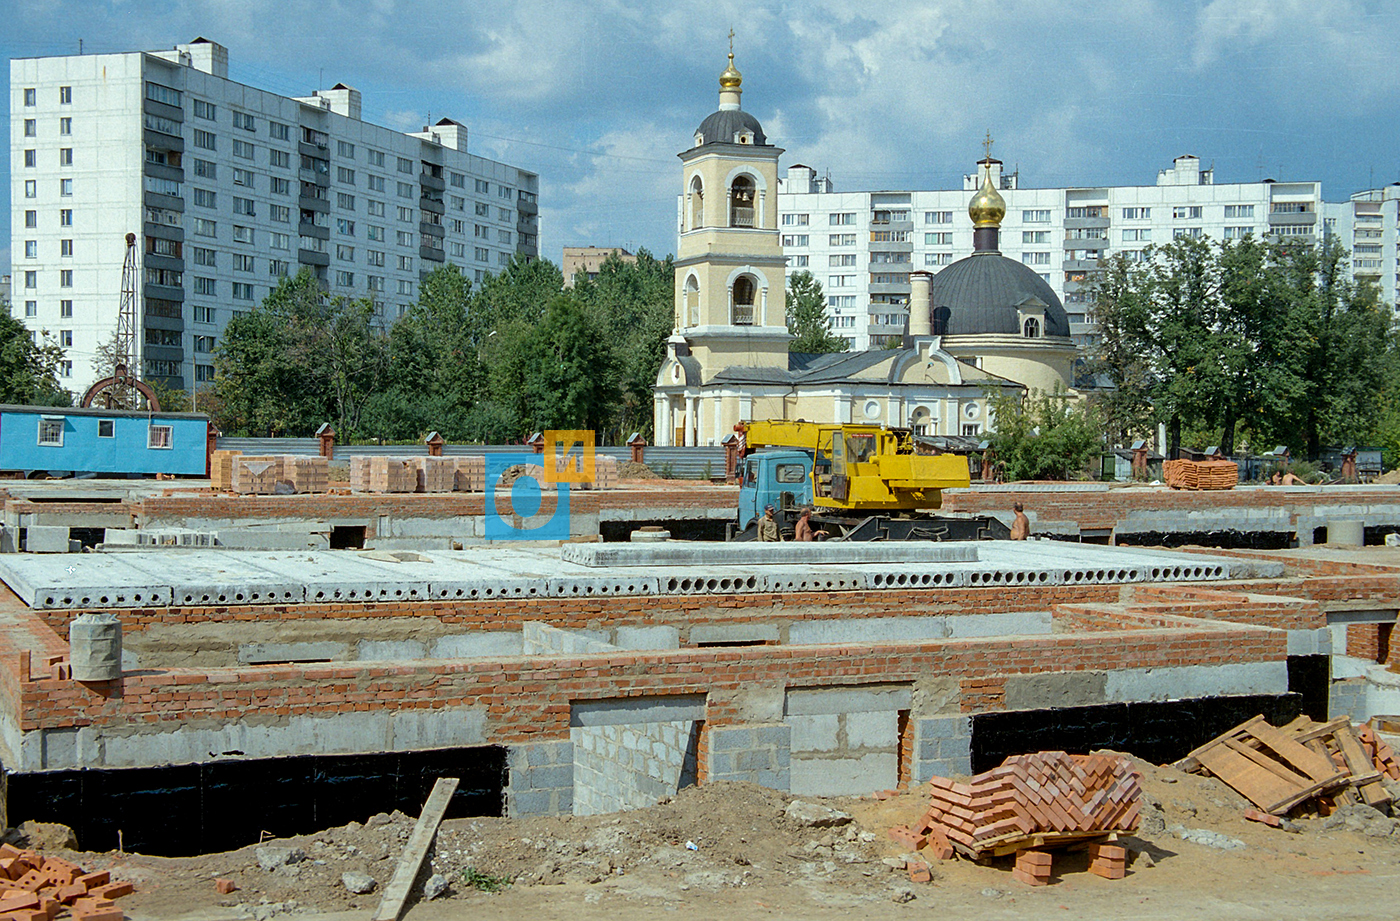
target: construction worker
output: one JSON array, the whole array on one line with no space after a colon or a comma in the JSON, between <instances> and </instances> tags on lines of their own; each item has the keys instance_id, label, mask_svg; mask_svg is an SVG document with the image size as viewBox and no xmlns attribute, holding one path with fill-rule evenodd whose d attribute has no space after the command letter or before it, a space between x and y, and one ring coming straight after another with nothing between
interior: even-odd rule
<instances>
[{"instance_id":1,"label":"construction worker","mask_svg":"<svg viewBox=\"0 0 1400 921\"><path fill-rule=\"evenodd\" d=\"M1010 531L1010 540L1025 540L1029 537L1030 524L1028 519L1023 510L1023 506L1019 501L1013 504L1014 518Z\"/></svg>"},{"instance_id":2,"label":"construction worker","mask_svg":"<svg viewBox=\"0 0 1400 921\"><path fill-rule=\"evenodd\" d=\"M814 530L810 521L812 509L804 508L795 526L795 540L799 542L809 542L817 540L817 534L822 534L824 538L826 532Z\"/></svg>"},{"instance_id":3,"label":"construction worker","mask_svg":"<svg viewBox=\"0 0 1400 921\"><path fill-rule=\"evenodd\" d=\"M767 542L778 542L783 540L781 532L775 518L775 507L769 503L765 508L763 517L759 520L757 540Z\"/></svg>"}]
</instances>

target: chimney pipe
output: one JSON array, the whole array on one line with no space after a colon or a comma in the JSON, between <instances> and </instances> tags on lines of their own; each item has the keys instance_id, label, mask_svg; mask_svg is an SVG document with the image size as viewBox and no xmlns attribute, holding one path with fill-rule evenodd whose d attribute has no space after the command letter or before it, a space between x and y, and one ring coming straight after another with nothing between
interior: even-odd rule
<instances>
[{"instance_id":1,"label":"chimney pipe","mask_svg":"<svg viewBox=\"0 0 1400 921\"><path fill-rule=\"evenodd\" d=\"M924 271L910 272L911 294L909 304L909 318L908 333L911 338L932 336L931 311L931 284L932 274Z\"/></svg>"}]
</instances>

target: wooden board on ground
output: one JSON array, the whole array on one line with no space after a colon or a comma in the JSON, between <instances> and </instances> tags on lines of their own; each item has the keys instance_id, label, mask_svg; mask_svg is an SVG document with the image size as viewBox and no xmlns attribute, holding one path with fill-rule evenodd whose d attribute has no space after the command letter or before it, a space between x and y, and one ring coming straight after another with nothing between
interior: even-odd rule
<instances>
[{"instance_id":1,"label":"wooden board on ground","mask_svg":"<svg viewBox=\"0 0 1400 921\"><path fill-rule=\"evenodd\" d=\"M1180 769L1190 771L1205 770L1221 779L1267 813L1282 814L1307 799L1350 782L1351 770L1337 767L1328 754L1298 742L1297 736L1311 730L1296 720L1283 730L1271 726L1259 715L1199 747L1175 765Z\"/></svg>"},{"instance_id":2,"label":"wooden board on ground","mask_svg":"<svg viewBox=\"0 0 1400 921\"><path fill-rule=\"evenodd\" d=\"M459 778L438 778L425 804L378 909L373 917L373 921L398 921L412 886L417 877L450 801L459 783Z\"/></svg>"}]
</instances>

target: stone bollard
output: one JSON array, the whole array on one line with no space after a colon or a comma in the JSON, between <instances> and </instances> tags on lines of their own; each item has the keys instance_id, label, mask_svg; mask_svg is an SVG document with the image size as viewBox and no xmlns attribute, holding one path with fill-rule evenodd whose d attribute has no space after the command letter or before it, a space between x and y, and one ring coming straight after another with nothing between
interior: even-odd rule
<instances>
[{"instance_id":1,"label":"stone bollard","mask_svg":"<svg viewBox=\"0 0 1400 921\"><path fill-rule=\"evenodd\" d=\"M1328 520L1327 525L1327 545L1335 546L1359 547L1364 545L1364 520Z\"/></svg>"},{"instance_id":2,"label":"stone bollard","mask_svg":"<svg viewBox=\"0 0 1400 921\"><path fill-rule=\"evenodd\" d=\"M120 621L113 613L83 614L69 623L70 658L73 680L83 682L102 682L119 680L122 674L121 661L121 644L122 630Z\"/></svg>"}]
</instances>

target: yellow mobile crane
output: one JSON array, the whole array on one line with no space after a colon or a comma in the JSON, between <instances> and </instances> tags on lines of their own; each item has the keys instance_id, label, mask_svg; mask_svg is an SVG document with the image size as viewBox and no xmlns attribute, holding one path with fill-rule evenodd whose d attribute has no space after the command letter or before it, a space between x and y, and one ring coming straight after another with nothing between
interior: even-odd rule
<instances>
[{"instance_id":1,"label":"yellow mobile crane","mask_svg":"<svg viewBox=\"0 0 1400 921\"><path fill-rule=\"evenodd\" d=\"M766 505L773 504L785 522L803 505L814 506L813 526L848 540L887 539L984 539L1010 536L1005 526L991 517L935 516L928 513L942 507L941 489L970 486L969 462L961 455L924 453L909 429L866 424L823 424L800 421L779 420L747 422L744 427L748 454L743 460L737 540L754 539L756 520Z\"/></svg>"}]
</instances>

